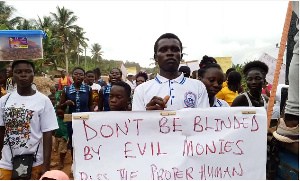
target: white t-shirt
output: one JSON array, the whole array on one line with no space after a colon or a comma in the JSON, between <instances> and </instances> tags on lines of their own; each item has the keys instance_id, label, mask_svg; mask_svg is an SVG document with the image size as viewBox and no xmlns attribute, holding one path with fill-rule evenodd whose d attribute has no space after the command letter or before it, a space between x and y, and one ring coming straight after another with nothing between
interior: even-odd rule
<instances>
[{"instance_id":1,"label":"white t-shirt","mask_svg":"<svg viewBox=\"0 0 300 181\"><path fill-rule=\"evenodd\" d=\"M95 96L93 92L93 102L95 97L97 97L98 100L98 94L101 89L101 86L99 84L95 83L93 83L93 86L92 84L91 88L93 91L97 90L97 94ZM94 105L94 111L98 111L98 105Z\"/></svg>"},{"instance_id":2,"label":"white t-shirt","mask_svg":"<svg viewBox=\"0 0 300 181\"><path fill-rule=\"evenodd\" d=\"M230 107L228 103L225 101L221 99L217 99L215 95L214 99L214 103L212 107Z\"/></svg>"},{"instance_id":3,"label":"white t-shirt","mask_svg":"<svg viewBox=\"0 0 300 181\"><path fill-rule=\"evenodd\" d=\"M136 87L133 98L132 111L141 111L146 110L146 106L154 96L157 96L163 98L167 95L171 96L170 97L167 103L167 108L164 110L178 110L184 108L205 108L210 107L209 105L208 96L205 85L201 81L184 77L182 73L177 79L170 80L158 74L155 78L144 83Z\"/></svg>"},{"instance_id":4,"label":"white t-shirt","mask_svg":"<svg viewBox=\"0 0 300 181\"><path fill-rule=\"evenodd\" d=\"M98 90L98 94L101 88L101 86L99 84L93 83L92 87L91 85L92 90Z\"/></svg>"},{"instance_id":5,"label":"white t-shirt","mask_svg":"<svg viewBox=\"0 0 300 181\"><path fill-rule=\"evenodd\" d=\"M23 154L35 154L38 146L39 145L36 161L33 163L33 167L41 165L43 162L43 144L42 140L43 136L43 132L46 132L54 130L58 128L57 118L53 107L49 98L41 93L37 91L34 95L30 96L20 96L16 90L13 93L5 95L0 100L1 111L0 112L0 126L5 126L8 131L9 136L12 150L13 152L13 156ZM4 138L4 145L2 151L2 158L0 161L0 167L5 169L12 170L12 166L11 159L12 158L11 151L8 144L8 138L6 135ZM8 95L10 95L9 99Z\"/></svg>"},{"instance_id":6,"label":"white t-shirt","mask_svg":"<svg viewBox=\"0 0 300 181\"><path fill-rule=\"evenodd\" d=\"M126 80L126 82L131 88L131 90L134 90L136 86L130 81L128 80Z\"/></svg>"}]
</instances>

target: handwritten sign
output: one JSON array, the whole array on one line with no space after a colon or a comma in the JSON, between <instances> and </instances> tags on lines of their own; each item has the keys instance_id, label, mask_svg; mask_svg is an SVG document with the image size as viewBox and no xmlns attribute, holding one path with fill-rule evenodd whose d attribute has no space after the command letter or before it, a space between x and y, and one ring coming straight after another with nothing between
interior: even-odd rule
<instances>
[{"instance_id":1,"label":"handwritten sign","mask_svg":"<svg viewBox=\"0 0 300 181\"><path fill-rule=\"evenodd\" d=\"M276 68L277 60L271 56L265 53L263 53L259 60L267 64L269 68L268 75L267 73L266 80L271 84L273 84L274 76ZM278 84L285 84L285 80L286 66L285 64L282 64L281 68L280 73Z\"/></svg>"},{"instance_id":2,"label":"handwritten sign","mask_svg":"<svg viewBox=\"0 0 300 181\"><path fill-rule=\"evenodd\" d=\"M160 111L132 112L105 112L73 113L73 141L74 151L73 173L76 180L96 179L107 180L174 180L181 179L185 180L236 179L240 180L266 179L267 130L267 120L265 108L226 108L184 109L177 111L175 115L162 116ZM77 115L89 115L88 120L74 119ZM248 113L257 112L254 114L242 114L242 110Z\"/></svg>"}]
</instances>

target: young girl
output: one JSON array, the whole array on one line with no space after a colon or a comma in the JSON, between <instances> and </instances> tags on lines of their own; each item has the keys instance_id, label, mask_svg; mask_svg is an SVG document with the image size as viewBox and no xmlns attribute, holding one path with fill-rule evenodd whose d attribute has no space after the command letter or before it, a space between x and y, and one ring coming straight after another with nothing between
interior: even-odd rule
<instances>
[{"instance_id":1,"label":"young girl","mask_svg":"<svg viewBox=\"0 0 300 181\"><path fill-rule=\"evenodd\" d=\"M135 77L136 77L136 82L137 86L147 81L148 80L148 76L146 72L142 72L142 71L138 73L137 73Z\"/></svg>"},{"instance_id":2,"label":"young girl","mask_svg":"<svg viewBox=\"0 0 300 181\"><path fill-rule=\"evenodd\" d=\"M225 101L230 105L231 105L233 101L239 94L238 92L241 86L241 78L242 78L240 73L235 71L233 71L229 73L228 78L228 86L221 89L217 95L215 96L219 99L221 99Z\"/></svg>"},{"instance_id":3,"label":"young girl","mask_svg":"<svg viewBox=\"0 0 300 181\"><path fill-rule=\"evenodd\" d=\"M0 179L9 180L12 174L12 156L37 153L36 160L33 164L31 179L38 180L38 174L42 174L50 169L50 161L52 146L52 131L58 128L58 124L56 118L54 109L48 97L37 91L32 88L32 84L34 76L34 64L25 60L19 60L12 63L13 80L17 85L17 90L4 96L0 100L1 109L0 114L0 159Z\"/></svg>"},{"instance_id":4,"label":"young girl","mask_svg":"<svg viewBox=\"0 0 300 181\"><path fill-rule=\"evenodd\" d=\"M113 68L110 72L109 77L109 84L101 88L101 90L99 92L98 107L98 111L110 111L109 103L108 100L111 88L115 83L121 81L122 75L122 74L121 70L117 68Z\"/></svg>"},{"instance_id":5,"label":"young girl","mask_svg":"<svg viewBox=\"0 0 300 181\"><path fill-rule=\"evenodd\" d=\"M98 95L101 88L101 86L99 84L95 83L95 75L94 71L87 71L86 74L86 80L87 80L86 84L90 86L92 90L93 94L93 103L94 111L97 112L98 110Z\"/></svg>"},{"instance_id":6,"label":"young girl","mask_svg":"<svg viewBox=\"0 0 300 181\"><path fill-rule=\"evenodd\" d=\"M223 79L224 81L224 75L222 70L219 64L213 62L217 62L209 60L214 58L211 57L204 56L200 64L200 68L198 71L198 79L203 82L206 87L209 99L210 108L211 107L229 107L228 103L227 102L223 100L217 99L215 95L222 89Z\"/></svg>"},{"instance_id":7,"label":"young girl","mask_svg":"<svg viewBox=\"0 0 300 181\"><path fill-rule=\"evenodd\" d=\"M242 94L236 97L233 102L231 106L233 107L236 106L259 107L264 107L267 111L267 103L269 99L266 95L262 95L262 88L264 84L266 81L266 75L268 72L268 66L264 63L260 61L253 61L248 63L244 66L243 73L246 77L246 82L247 86L249 89L249 91Z\"/></svg>"},{"instance_id":8,"label":"young girl","mask_svg":"<svg viewBox=\"0 0 300 181\"><path fill-rule=\"evenodd\" d=\"M62 109L64 109L64 110L69 106L68 114L72 114L74 112L88 112L93 111L92 98L92 92L90 88L90 86L84 85L83 82L85 76L85 72L82 68L78 67L72 71L72 78L74 83L73 83L69 86L64 87L64 90L62 91L60 103ZM68 122L67 125L68 135L69 139L69 143L68 143L71 149L71 154L73 159L72 137L73 130L72 129L72 122Z\"/></svg>"},{"instance_id":9,"label":"young girl","mask_svg":"<svg viewBox=\"0 0 300 181\"><path fill-rule=\"evenodd\" d=\"M126 82L120 81L121 82L116 82L111 88L109 96L109 102L110 110L113 111L127 111L128 109L128 107L131 102L131 88Z\"/></svg>"}]
</instances>

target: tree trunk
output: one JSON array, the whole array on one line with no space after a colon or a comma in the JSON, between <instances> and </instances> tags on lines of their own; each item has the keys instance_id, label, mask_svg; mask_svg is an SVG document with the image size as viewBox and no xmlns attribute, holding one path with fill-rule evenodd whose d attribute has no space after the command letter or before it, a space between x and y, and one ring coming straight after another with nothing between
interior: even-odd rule
<instances>
[{"instance_id":1,"label":"tree trunk","mask_svg":"<svg viewBox=\"0 0 300 181\"><path fill-rule=\"evenodd\" d=\"M86 59L86 47L84 47L85 49L85 72L86 70L86 62L87 64Z\"/></svg>"},{"instance_id":2,"label":"tree trunk","mask_svg":"<svg viewBox=\"0 0 300 181\"><path fill-rule=\"evenodd\" d=\"M65 57L66 70L67 76L68 74L68 61L67 52L67 48L66 41L64 41L64 45Z\"/></svg>"}]
</instances>

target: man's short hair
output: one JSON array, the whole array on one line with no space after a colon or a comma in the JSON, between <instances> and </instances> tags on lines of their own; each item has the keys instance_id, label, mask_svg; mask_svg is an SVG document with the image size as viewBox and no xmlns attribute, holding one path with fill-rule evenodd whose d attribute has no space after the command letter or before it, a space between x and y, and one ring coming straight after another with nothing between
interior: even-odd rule
<instances>
[{"instance_id":1,"label":"man's short hair","mask_svg":"<svg viewBox=\"0 0 300 181\"><path fill-rule=\"evenodd\" d=\"M154 54L158 53L157 52L158 46L158 42L162 39L166 39L164 38L171 39L175 39L179 41L180 45L181 53L182 51L182 43L180 39L179 40L178 36L172 33L166 33L162 35L156 40L154 47Z\"/></svg>"},{"instance_id":2,"label":"man's short hair","mask_svg":"<svg viewBox=\"0 0 300 181\"><path fill-rule=\"evenodd\" d=\"M32 67L34 73L35 71L35 66L32 62L25 60L15 60L17 61L13 61L12 66L12 72L14 68L14 67L19 64L23 63L28 64Z\"/></svg>"}]
</instances>

